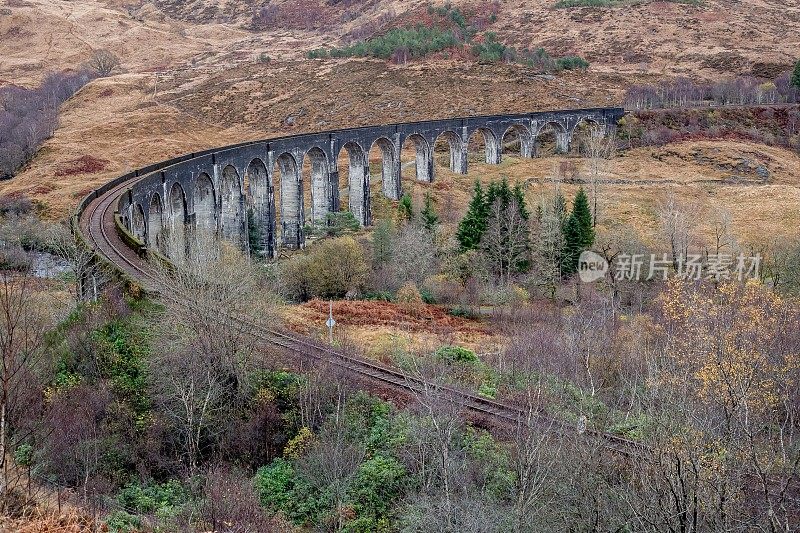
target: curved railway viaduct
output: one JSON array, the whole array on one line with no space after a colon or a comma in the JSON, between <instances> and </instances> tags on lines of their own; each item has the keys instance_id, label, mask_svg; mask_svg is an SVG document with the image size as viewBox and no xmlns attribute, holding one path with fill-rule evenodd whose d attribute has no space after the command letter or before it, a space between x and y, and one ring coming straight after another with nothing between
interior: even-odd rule
<instances>
[{"instance_id":1,"label":"curved railway viaduct","mask_svg":"<svg viewBox=\"0 0 800 533\"><path fill-rule=\"evenodd\" d=\"M426 151L417 151L417 166L422 162L427 170L426 179L433 180L431 160L433 142L439 135L451 139L451 163L456 163L458 172L466 172L466 140L472 132L482 131L487 142L487 157L498 163L500 156L499 141L508 130L517 128L524 156L526 142L532 151L536 135L545 126L540 120L557 121L562 127L561 148L566 149L577 124L584 120L613 127L623 113L623 109L607 108L493 117L482 117L354 129L253 142L183 156L123 175L93 191L80 202L72 221L77 236L101 258L126 278L147 290L191 305L191 295L171 293L145 259L152 246L159 246L158 234L174 224L184 230L207 223L227 239L226 220L234 222L237 233L243 222L250 180L261 179L268 217L274 212L272 165L290 165L287 183L298 190L301 185L297 163L317 149L321 150L326 171L324 183L333 183L330 161L341 149L362 149L358 157L366 157L366 147L377 143L387 147L383 154L392 164L387 172L389 182L393 184L392 197L400 196L398 155L402 140L417 134L426 144L414 144ZM434 389L486 424L514 427L519 424L538 424L564 435L575 435L576 428L541 412L532 415L525 408L485 398L474 393L427 381L366 359L342 353L309 339L263 324L254 324L242 318L221 314L218 319L235 327L243 326L255 342L294 357L339 368L359 380L406 395ZM611 450L627 455L637 455L647 450L641 444L615 435L587 428L585 432ZM350 164L351 179L354 166L361 183L370 183L365 158ZM336 208L335 193L323 188L326 211ZM225 169L230 166L236 173L235 177L228 169L229 184L225 186ZM299 246L303 242L289 241L284 246ZM157 212L151 210L154 204L163 208ZM91 280L84 280L84 285L92 285ZM169 202L157 204L165 197ZM294 208L303 210L301 203Z\"/></svg>"},{"instance_id":2,"label":"curved railway viaduct","mask_svg":"<svg viewBox=\"0 0 800 533\"><path fill-rule=\"evenodd\" d=\"M466 174L469 140L479 134L484 142L486 164L501 163L503 140L512 134L518 139L521 157L536 157L540 138L545 131L554 133L557 151L567 152L578 125L585 122L613 128L625 112L619 108L593 108L451 119L365 127L290 136L214 149L177 158L134 172L130 187L120 198L119 213L121 221L136 240L178 262L187 255L188 232L195 231L217 234L243 248L252 246L247 236L249 224L257 227L260 240L251 253L272 258L279 247L298 248L304 245L304 225L324 223L329 213L341 210L340 192L344 191L349 201L348 208L361 225L372 223L370 191L379 187L385 197L396 200L401 197L401 151L407 142L413 146L417 180L428 182L434 181L434 145L444 140L449 148L449 167L455 173ZM371 175L368 155L376 146L381 156L381 170ZM348 163L345 188L340 188L339 158L346 154ZM310 162L310 176L305 184L302 169L306 161ZM306 199L305 189L310 189L310 203Z\"/></svg>"}]
</instances>

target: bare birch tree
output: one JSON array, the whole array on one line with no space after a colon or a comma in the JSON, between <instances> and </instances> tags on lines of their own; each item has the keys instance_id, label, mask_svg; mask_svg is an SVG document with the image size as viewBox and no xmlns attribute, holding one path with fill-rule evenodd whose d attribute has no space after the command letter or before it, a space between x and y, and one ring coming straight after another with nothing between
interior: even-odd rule
<instances>
[{"instance_id":1,"label":"bare birch tree","mask_svg":"<svg viewBox=\"0 0 800 533\"><path fill-rule=\"evenodd\" d=\"M155 325L162 349L151 358L153 385L157 401L177 429L189 473L194 474L198 467L202 442L215 443L228 426L227 415L242 405L259 351L251 334L252 330L269 325L271 317L271 297L255 267L239 252L208 236L194 235L190 242L191 259L174 266L154 265L165 309Z\"/></svg>"},{"instance_id":2,"label":"bare birch tree","mask_svg":"<svg viewBox=\"0 0 800 533\"><path fill-rule=\"evenodd\" d=\"M589 171L588 175L590 200L592 205L592 216L593 226L597 225L599 206L603 176L615 151L615 138L607 133L607 126L595 124L588 127L582 138L583 150L588 161Z\"/></svg>"},{"instance_id":3,"label":"bare birch tree","mask_svg":"<svg viewBox=\"0 0 800 533\"><path fill-rule=\"evenodd\" d=\"M481 238L481 251L491 266L491 270L497 275L501 283L506 285L510 284L512 276L519 268L521 264L529 259L530 247L528 222L522 217L516 200L510 200L505 206L501 200L497 199L490 208L486 232Z\"/></svg>"}]
</instances>

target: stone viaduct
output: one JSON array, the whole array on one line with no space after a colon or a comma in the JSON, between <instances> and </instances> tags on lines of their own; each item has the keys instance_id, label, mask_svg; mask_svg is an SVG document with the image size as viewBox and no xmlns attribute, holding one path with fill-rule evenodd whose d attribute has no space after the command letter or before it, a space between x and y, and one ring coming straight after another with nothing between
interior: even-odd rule
<instances>
[{"instance_id":1,"label":"stone viaduct","mask_svg":"<svg viewBox=\"0 0 800 533\"><path fill-rule=\"evenodd\" d=\"M253 225L259 228L257 249L250 252L272 258L279 247L300 248L305 243L304 226L308 223L325 223L328 213L340 211L340 190L346 191L351 212L362 226L371 224L370 183L380 181L383 195L395 201L401 197L401 151L407 140L414 147L417 180L434 181L434 146L439 139L449 144L450 167L453 172L467 174L468 141L476 132L482 136L485 147L485 161L490 164L500 164L504 138L514 132L519 141L521 157L536 157L538 149L538 140L545 131L554 133L557 151L567 152L578 125L586 122L613 128L625 112L619 108L586 109L475 117L365 127L290 136L246 143L187 155L138 171L139 180L120 199L119 214L127 229L149 248L158 250L174 260L181 260L187 253L188 233L192 231L216 234L245 249L249 247L248 228ZM374 146L378 148L382 159L381 170L371 175L368 156ZM340 189L338 160L346 153L349 162L345 187ZM302 169L305 161L310 162L310 184L304 184ZM310 188L310 202L306 206L304 188Z\"/></svg>"}]
</instances>

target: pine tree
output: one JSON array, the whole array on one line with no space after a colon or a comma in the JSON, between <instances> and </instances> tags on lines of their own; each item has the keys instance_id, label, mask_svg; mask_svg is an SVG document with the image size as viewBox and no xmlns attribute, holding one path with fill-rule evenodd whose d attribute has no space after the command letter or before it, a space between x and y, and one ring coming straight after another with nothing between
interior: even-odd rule
<instances>
[{"instance_id":1,"label":"pine tree","mask_svg":"<svg viewBox=\"0 0 800 533\"><path fill-rule=\"evenodd\" d=\"M564 277L574 274L577 270L580 255L583 250L582 244L583 234L581 224L573 212L567 219L564 225L564 246L561 259L561 272Z\"/></svg>"},{"instance_id":2,"label":"pine tree","mask_svg":"<svg viewBox=\"0 0 800 533\"><path fill-rule=\"evenodd\" d=\"M434 231L439 221L439 217L435 210L431 194L428 191L425 196L424 207L420 213L423 224L428 231Z\"/></svg>"},{"instance_id":3,"label":"pine tree","mask_svg":"<svg viewBox=\"0 0 800 533\"><path fill-rule=\"evenodd\" d=\"M477 248L481 238L486 229L487 218L488 214L488 206L486 202L486 196L481 185L480 181L476 180L473 195L466 214L459 224L456 236L462 251L473 250Z\"/></svg>"},{"instance_id":4,"label":"pine tree","mask_svg":"<svg viewBox=\"0 0 800 533\"><path fill-rule=\"evenodd\" d=\"M507 179L504 177L500 183L495 182L491 182L486 194L486 199L485 204L488 210L494 204L495 200L500 199L503 207L507 206L514 196L514 194L509 186Z\"/></svg>"},{"instance_id":5,"label":"pine tree","mask_svg":"<svg viewBox=\"0 0 800 533\"><path fill-rule=\"evenodd\" d=\"M564 247L561 266L562 275L569 276L577 271L580 254L591 247L594 242L595 234L592 224L592 218L587 195L581 186L574 197L572 210L564 224Z\"/></svg>"},{"instance_id":6,"label":"pine tree","mask_svg":"<svg viewBox=\"0 0 800 533\"><path fill-rule=\"evenodd\" d=\"M591 210L589 204L588 198L582 186L578 191L573 202L573 207L571 215L575 217L579 225L581 237L579 244L585 249L590 248L594 242L595 234L592 222Z\"/></svg>"},{"instance_id":7,"label":"pine tree","mask_svg":"<svg viewBox=\"0 0 800 533\"><path fill-rule=\"evenodd\" d=\"M413 220L413 207L412 200L409 194L406 193L400 198L399 209L401 219L408 221Z\"/></svg>"},{"instance_id":8,"label":"pine tree","mask_svg":"<svg viewBox=\"0 0 800 533\"><path fill-rule=\"evenodd\" d=\"M520 213L521 217L525 220L529 220L530 214L528 210L524 194L521 186L518 182L513 189L513 195L516 200Z\"/></svg>"},{"instance_id":9,"label":"pine tree","mask_svg":"<svg viewBox=\"0 0 800 533\"><path fill-rule=\"evenodd\" d=\"M798 60L795 65L791 79L791 85L795 87L800 88L800 60Z\"/></svg>"}]
</instances>

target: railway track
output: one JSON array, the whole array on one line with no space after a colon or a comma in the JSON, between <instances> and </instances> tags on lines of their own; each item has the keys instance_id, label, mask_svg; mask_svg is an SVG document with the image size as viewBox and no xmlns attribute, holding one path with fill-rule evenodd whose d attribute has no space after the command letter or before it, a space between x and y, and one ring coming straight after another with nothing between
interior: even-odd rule
<instances>
[{"instance_id":1,"label":"railway track","mask_svg":"<svg viewBox=\"0 0 800 533\"><path fill-rule=\"evenodd\" d=\"M431 390L495 425L514 427L518 424L531 422L528 412L520 407L482 397L476 394L432 382L371 361L343 353L304 337L250 322L239 317L228 316L222 319L246 327L250 335L267 347L279 349L301 359L327 364L370 382L407 394L419 395ZM80 211L77 226L91 247L114 267L147 291L185 303L189 300L163 285L150 265L124 243L117 230L114 215L119 196L138 178L123 180L102 192L93 193L94 198ZM593 438L612 451L628 455L637 455L647 449L639 443L611 434L588 428L580 432L576 427L538 412L532 422L562 435L574 437L581 433Z\"/></svg>"}]
</instances>

